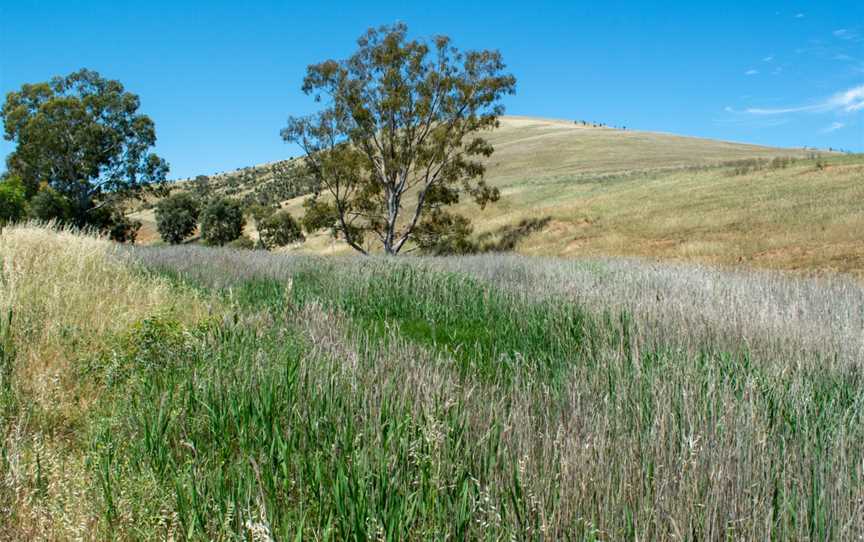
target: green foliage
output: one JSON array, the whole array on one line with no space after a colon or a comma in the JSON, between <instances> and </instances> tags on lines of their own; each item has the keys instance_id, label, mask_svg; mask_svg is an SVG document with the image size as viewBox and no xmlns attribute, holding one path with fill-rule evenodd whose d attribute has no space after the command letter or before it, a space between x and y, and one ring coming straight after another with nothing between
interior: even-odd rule
<instances>
[{"instance_id":1,"label":"green foliage","mask_svg":"<svg viewBox=\"0 0 864 542\"><path fill-rule=\"evenodd\" d=\"M211 179L205 175L197 175L191 183L192 185L191 192L198 201L205 201L211 197L212 197L212 186Z\"/></svg>"},{"instance_id":2,"label":"green foliage","mask_svg":"<svg viewBox=\"0 0 864 542\"><path fill-rule=\"evenodd\" d=\"M302 90L319 100L325 98L325 108L314 117L292 118L281 134L286 141L297 143L305 150L306 169L317 185L310 206L315 209L323 192L328 202L307 224L307 228L318 226L338 232L348 245L365 254L364 238L379 239L386 254L395 255L413 238L424 213L457 203L461 193L471 197L482 207L499 199L499 191L485 183L483 176L485 169L479 158L488 158L494 150L477 132L494 128L503 112L502 97L515 91L515 77L506 73L501 54L495 51L460 52L442 35L430 41L408 40L405 24L371 29L358 40L358 51L345 61L328 60L308 67ZM406 196L411 191L419 195L415 202L407 203ZM426 227L427 237L437 230Z\"/></svg>"},{"instance_id":3,"label":"green foliage","mask_svg":"<svg viewBox=\"0 0 864 542\"><path fill-rule=\"evenodd\" d=\"M94 479L101 481L104 524L131 513L137 534L153 538L170 516L173 530L190 539L455 539L579 540L675 538L683 521L695 539L720 532L724 538L839 539L854 531L857 469L862 460L860 398L864 383L860 373L817 365L792 372L715 349L707 341L702 351L685 351L662 343L632 348L638 325L625 313L591 313L560 299L531 300L461 276L404 265L361 264L348 270L319 263L291 273L293 285L267 277L239 279L222 293L231 303L231 316L200 334L184 330L166 320L146 320L125 336L117 352L138 375L105 401L111 416L93 451ZM747 494L756 513L729 522L738 505L710 489L720 484L732 495ZM670 517L656 520L660 495ZM755 458L759 466L752 468L741 458ZM322 314L321 305L339 310Z\"/></svg>"},{"instance_id":4,"label":"green foliage","mask_svg":"<svg viewBox=\"0 0 864 542\"><path fill-rule=\"evenodd\" d=\"M424 217L415 230L415 242L423 253L437 256L446 255L467 254L477 252L477 245L470 239L473 231L470 220L460 215L451 214L436 208Z\"/></svg>"},{"instance_id":5,"label":"green foliage","mask_svg":"<svg viewBox=\"0 0 864 542\"><path fill-rule=\"evenodd\" d=\"M307 232L312 233L327 228L332 228L335 236L337 230L334 225L338 220L338 213L333 205L318 198L310 197L303 201L304 213L302 220L303 226Z\"/></svg>"},{"instance_id":6,"label":"green foliage","mask_svg":"<svg viewBox=\"0 0 864 542\"><path fill-rule=\"evenodd\" d=\"M268 250L304 240L304 238L299 222L287 211L279 211L261 220L258 224L258 230L263 246Z\"/></svg>"},{"instance_id":7,"label":"green foliage","mask_svg":"<svg viewBox=\"0 0 864 542\"><path fill-rule=\"evenodd\" d=\"M252 217L256 223L259 223L273 214L280 208L277 206L266 205L261 203L253 203L246 206L246 214Z\"/></svg>"},{"instance_id":8,"label":"green foliage","mask_svg":"<svg viewBox=\"0 0 864 542\"><path fill-rule=\"evenodd\" d=\"M83 69L64 77L56 77L47 82L23 85L20 90L8 93L0 113L5 129L5 138L17 145L7 158L7 169L22 180L26 198L39 198L31 206L35 217L66 222L78 227L95 227L115 237L117 231L126 231L121 237L129 237L130 227L122 221L106 220L106 217L122 217L119 203L130 197L137 197L165 180L168 170L166 162L148 150L156 143L155 129L151 118L138 112L140 101L136 95L125 91L121 82L102 78L97 72Z\"/></svg>"},{"instance_id":9,"label":"green foliage","mask_svg":"<svg viewBox=\"0 0 864 542\"><path fill-rule=\"evenodd\" d=\"M31 218L43 221L53 221L65 222L71 218L72 213L71 204L65 196L49 186L44 186L35 194L29 202L29 214Z\"/></svg>"},{"instance_id":10,"label":"green foliage","mask_svg":"<svg viewBox=\"0 0 864 542\"><path fill-rule=\"evenodd\" d=\"M576 306L553 303L524 303L504 296L501 292L465 277L404 266L357 277L353 280L343 280L326 268L296 274L293 284L295 297L300 304L310 299L322 300L348 314L364 327L383 337L394 323L403 335L427 346L442 350L460 361L464 370L471 374L497 378L511 375L520 358L531 359L531 367L522 366L519 370L528 371L537 376L555 377L570 353L579 348L586 323L585 313Z\"/></svg>"},{"instance_id":11,"label":"green foliage","mask_svg":"<svg viewBox=\"0 0 864 542\"><path fill-rule=\"evenodd\" d=\"M180 192L163 199L156 205L155 214L157 228L163 240L171 244L178 244L193 234L197 225L199 214L199 209L196 197L186 192Z\"/></svg>"},{"instance_id":12,"label":"green foliage","mask_svg":"<svg viewBox=\"0 0 864 542\"><path fill-rule=\"evenodd\" d=\"M251 250L256 248L256 243L249 236L245 235L241 235L241 236L227 243L226 246L230 248L241 250Z\"/></svg>"},{"instance_id":13,"label":"green foliage","mask_svg":"<svg viewBox=\"0 0 864 542\"><path fill-rule=\"evenodd\" d=\"M221 246L240 237L242 234L245 221L243 210L239 202L226 198L220 198L209 203L202 212L200 218L202 239L208 244Z\"/></svg>"},{"instance_id":14,"label":"green foliage","mask_svg":"<svg viewBox=\"0 0 864 542\"><path fill-rule=\"evenodd\" d=\"M121 212L114 211L110 216L109 221L103 229L107 231L109 238L114 241L120 243L127 243L134 244L137 239L138 232L142 226L142 222L138 220L133 220Z\"/></svg>"},{"instance_id":15,"label":"green foliage","mask_svg":"<svg viewBox=\"0 0 864 542\"><path fill-rule=\"evenodd\" d=\"M14 176L10 176L0 181L0 225L18 221L25 217L27 208L27 204L25 196L25 188L19 177Z\"/></svg>"}]
</instances>

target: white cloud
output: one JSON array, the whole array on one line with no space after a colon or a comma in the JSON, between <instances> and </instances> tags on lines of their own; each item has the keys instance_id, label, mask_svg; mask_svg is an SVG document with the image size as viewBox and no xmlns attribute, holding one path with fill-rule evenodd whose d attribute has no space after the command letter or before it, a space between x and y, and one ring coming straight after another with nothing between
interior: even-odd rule
<instances>
[{"instance_id":1,"label":"white cloud","mask_svg":"<svg viewBox=\"0 0 864 542\"><path fill-rule=\"evenodd\" d=\"M833 132L837 130L841 129L846 126L845 125L844 123L835 121L830 125L822 130L822 133L828 133Z\"/></svg>"},{"instance_id":2,"label":"white cloud","mask_svg":"<svg viewBox=\"0 0 864 542\"><path fill-rule=\"evenodd\" d=\"M759 71L755 69L750 69L745 72L745 75L755 75L759 73Z\"/></svg>"},{"instance_id":3,"label":"white cloud","mask_svg":"<svg viewBox=\"0 0 864 542\"><path fill-rule=\"evenodd\" d=\"M772 55L771 55L763 58L763 62L771 62L774 60L774 56Z\"/></svg>"},{"instance_id":4,"label":"white cloud","mask_svg":"<svg viewBox=\"0 0 864 542\"><path fill-rule=\"evenodd\" d=\"M802 13L797 13L795 16L795 18L800 19L804 18L806 16Z\"/></svg>"},{"instance_id":5,"label":"white cloud","mask_svg":"<svg viewBox=\"0 0 864 542\"><path fill-rule=\"evenodd\" d=\"M864 84L839 92L824 100L808 105L783 108L747 108L743 112L755 115L779 115L793 113L801 113L808 112L812 113L829 112L851 113L864 110Z\"/></svg>"},{"instance_id":6,"label":"white cloud","mask_svg":"<svg viewBox=\"0 0 864 542\"><path fill-rule=\"evenodd\" d=\"M837 29L832 34L837 38L849 41L858 41L859 35L857 31L846 29Z\"/></svg>"}]
</instances>

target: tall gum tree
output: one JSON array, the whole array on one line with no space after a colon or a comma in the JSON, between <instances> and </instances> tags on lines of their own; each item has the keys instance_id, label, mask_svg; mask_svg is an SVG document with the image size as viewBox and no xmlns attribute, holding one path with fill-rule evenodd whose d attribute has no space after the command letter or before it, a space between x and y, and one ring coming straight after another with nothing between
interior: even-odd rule
<instances>
[{"instance_id":1,"label":"tall gum tree","mask_svg":"<svg viewBox=\"0 0 864 542\"><path fill-rule=\"evenodd\" d=\"M302 90L325 107L312 117L291 117L282 132L283 140L299 144L305 152L305 164L317 184L314 194L305 202L306 212L304 222L308 230L329 229L354 249L366 254L368 237L378 241L387 255L397 255L419 232L443 234L442 225L454 225L464 232L467 220L460 216L457 220L445 210L466 194L482 207L499 199L499 191L485 182L482 158L491 156L494 148L479 134L496 127L503 112L502 97L515 93L515 77L507 73L499 51L458 51L447 37L439 36L429 40L409 40L404 23L369 30L358 41L358 49L348 60L328 60L308 67Z\"/></svg>"},{"instance_id":2,"label":"tall gum tree","mask_svg":"<svg viewBox=\"0 0 864 542\"><path fill-rule=\"evenodd\" d=\"M83 69L63 77L56 77L47 82L23 85L20 90L8 93L0 113L4 126L4 138L17 144L7 158L7 168L24 182L28 198L32 198L40 188L48 187L64 199L72 215L69 219L77 226L95 226L106 229L106 211L129 197L139 196L147 189L161 186L167 176L168 164L149 150L156 144L155 125L149 117L138 112L140 101L137 95L126 91L119 81L105 79L94 71Z\"/></svg>"}]
</instances>

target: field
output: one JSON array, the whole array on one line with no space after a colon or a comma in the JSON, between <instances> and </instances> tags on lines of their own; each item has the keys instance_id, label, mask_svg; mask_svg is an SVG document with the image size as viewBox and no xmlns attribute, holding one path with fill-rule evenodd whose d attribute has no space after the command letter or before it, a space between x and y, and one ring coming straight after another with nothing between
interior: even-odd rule
<instances>
[{"instance_id":1,"label":"field","mask_svg":"<svg viewBox=\"0 0 864 542\"><path fill-rule=\"evenodd\" d=\"M473 216L477 235L512 239L514 252L531 255L575 257L627 256L816 273L838 271L862 276L864 272L864 217L860 202L864 200L864 157L795 149L780 149L645 132L587 127L570 122L518 117L503 117L501 127L487 136L497 150L488 163L488 181L502 191L502 200L483 211L464 203L456 211ZM321 233L291 251L316 254L345 254L351 249ZM151 210L135 215L145 223L142 239L145 243L158 239ZM302 196L282 202L297 216L302 216ZM241 194L254 189L259 178L246 174L251 181L236 186ZM542 227L524 232L518 225L526 221L542 223Z\"/></svg>"},{"instance_id":2,"label":"field","mask_svg":"<svg viewBox=\"0 0 864 542\"><path fill-rule=\"evenodd\" d=\"M551 259L490 255L440 259L333 258L197 247L123 247L71 232L27 225L3 229L0 349L0 539L26 539L467 540L852 540L864 533L864 379L864 286L846 277L796 278L768 271L731 271L694 265L611 258Z\"/></svg>"}]
</instances>

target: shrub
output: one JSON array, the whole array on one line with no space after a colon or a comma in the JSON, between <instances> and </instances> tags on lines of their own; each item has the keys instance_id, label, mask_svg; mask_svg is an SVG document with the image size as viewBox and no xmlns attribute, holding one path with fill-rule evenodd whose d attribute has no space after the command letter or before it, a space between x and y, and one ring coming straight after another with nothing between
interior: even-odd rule
<instances>
[{"instance_id":1,"label":"shrub","mask_svg":"<svg viewBox=\"0 0 864 542\"><path fill-rule=\"evenodd\" d=\"M106 229L110 239L119 243L127 243L134 244L137 239L138 232L142 226L141 221L131 219L124 214L119 212L112 215L110 223Z\"/></svg>"},{"instance_id":2,"label":"shrub","mask_svg":"<svg viewBox=\"0 0 864 542\"><path fill-rule=\"evenodd\" d=\"M46 186L39 191L29 202L29 214L31 218L46 221L55 220L61 222L65 222L69 220L71 216L71 205L67 198L52 188Z\"/></svg>"},{"instance_id":3,"label":"shrub","mask_svg":"<svg viewBox=\"0 0 864 542\"><path fill-rule=\"evenodd\" d=\"M264 247L269 250L296 242L305 240L299 223L291 214L286 211L279 211L260 221L258 225L258 229L261 241Z\"/></svg>"},{"instance_id":4,"label":"shrub","mask_svg":"<svg viewBox=\"0 0 864 542\"><path fill-rule=\"evenodd\" d=\"M446 255L467 254L477 252L477 246L470 239L473 230L469 220L462 216L449 213L436 208L426 216L418 225L415 230L415 240L422 253L437 256Z\"/></svg>"},{"instance_id":5,"label":"shrub","mask_svg":"<svg viewBox=\"0 0 864 542\"><path fill-rule=\"evenodd\" d=\"M226 198L220 198L210 203L201 214L201 236L207 244L221 246L240 237L242 233L245 222L243 211L239 202Z\"/></svg>"},{"instance_id":6,"label":"shrub","mask_svg":"<svg viewBox=\"0 0 864 542\"><path fill-rule=\"evenodd\" d=\"M157 204L155 213L157 229L162 239L171 244L178 244L193 234L198 222L199 210L195 199L190 193L178 193L161 201Z\"/></svg>"},{"instance_id":7,"label":"shrub","mask_svg":"<svg viewBox=\"0 0 864 542\"><path fill-rule=\"evenodd\" d=\"M243 250L252 250L256 248L256 243L249 236L245 235L241 235L241 236L227 243L226 247L227 246L234 249Z\"/></svg>"},{"instance_id":8,"label":"shrub","mask_svg":"<svg viewBox=\"0 0 864 542\"><path fill-rule=\"evenodd\" d=\"M19 221L24 217L26 210L25 187L18 177L10 177L0 183L0 224Z\"/></svg>"}]
</instances>

